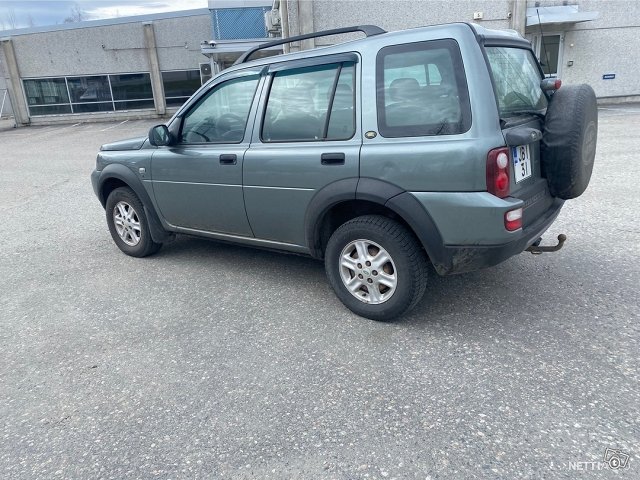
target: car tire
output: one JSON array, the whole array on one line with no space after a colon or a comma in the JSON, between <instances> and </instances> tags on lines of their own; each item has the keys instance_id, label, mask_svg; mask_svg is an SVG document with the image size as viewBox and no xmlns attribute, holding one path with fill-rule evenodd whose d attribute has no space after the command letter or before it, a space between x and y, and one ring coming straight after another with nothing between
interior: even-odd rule
<instances>
[{"instance_id":1,"label":"car tire","mask_svg":"<svg viewBox=\"0 0 640 480\"><path fill-rule=\"evenodd\" d=\"M563 86L556 91L550 101L545 118L545 124L541 149L542 171L548 182L550 192L553 196L563 199L572 199L578 197L587 189L592 173L596 150L598 118L596 97L592 88L588 84Z\"/></svg>"},{"instance_id":2,"label":"car tire","mask_svg":"<svg viewBox=\"0 0 640 480\"><path fill-rule=\"evenodd\" d=\"M413 233L402 224L392 219L377 215L365 215L351 220L338 227L330 238L325 251L325 268L329 281L337 296L350 310L359 315L376 321L390 321L406 313L419 302L425 291L427 279L427 257L420 243Z\"/></svg>"},{"instance_id":3,"label":"car tire","mask_svg":"<svg viewBox=\"0 0 640 480\"><path fill-rule=\"evenodd\" d=\"M148 222L142 202L130 188L121 187L112 191L109 195L105 204L107 222L112 238L120 250L127 255L135 257L144 257L156 253L163 244L154 242L151 236Z\"/></svg>"}]
</instances>

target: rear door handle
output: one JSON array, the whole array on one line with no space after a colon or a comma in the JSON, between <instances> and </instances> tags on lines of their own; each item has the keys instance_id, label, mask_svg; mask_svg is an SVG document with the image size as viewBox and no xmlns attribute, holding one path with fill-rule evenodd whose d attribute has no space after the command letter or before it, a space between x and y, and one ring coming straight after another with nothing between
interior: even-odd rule
<instances>
[{"instance_id":1,"label":"rear door handle","mask_svg":"<svg viewBox=\"0 0 640 480\"><path fill-rule=\"evenodd\" d=\"M219 158L220 164L227 165L233 165L237 164L237 155L235 154L221 154Z\"/></svg>"},{"instance_id":2,"label":"rear door handle","mask_svg":"<svg viewBox=\"0 0 640 480\"><path fill-rule=\"evenodd\" d=\"M322 165L343 165L345 162L345 153L323 153L321 156L321 161Z\"/></svg>"}]
</instances>

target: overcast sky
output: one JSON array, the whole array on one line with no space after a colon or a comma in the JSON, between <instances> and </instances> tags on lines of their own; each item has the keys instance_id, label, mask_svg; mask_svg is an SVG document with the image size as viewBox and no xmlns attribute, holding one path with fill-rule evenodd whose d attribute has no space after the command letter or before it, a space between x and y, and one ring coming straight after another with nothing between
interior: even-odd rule
<instances>
[{"instance_id":1,"label":"overcast sky","mask_svg":"<svg viewBox=\"0 0 640 480\"><path fill-rule=\"evenodd\" d=\"M76 5L82 12L84 20L91 20L182 10L201 8L207 8L207 0L53 0L0 0L0 30L33 26L42 26L63 23L66 18L72 15L72 11Z\"/></svg>"}]
</instances>

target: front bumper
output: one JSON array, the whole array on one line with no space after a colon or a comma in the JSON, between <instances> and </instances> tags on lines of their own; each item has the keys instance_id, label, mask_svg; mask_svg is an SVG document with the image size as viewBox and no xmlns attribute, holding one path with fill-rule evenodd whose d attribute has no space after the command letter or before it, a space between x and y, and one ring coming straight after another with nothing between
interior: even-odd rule
<instances>
[{"instance_id":1,"label":"front bumper","mask_svg":"<svg viewBox=\"0 0 640 480\"><path fill-rule=\"evenodd\" d=\"M443 275L468 272L496 265L517 254L521 253L536 241L548 229L558 216L564 203L562 199L555 199L550 207L533 222L525 227L517 238L507 243L496 245L471 246L463 245L445 245L442 261L435 266L439 274Z\"/></svg>"},{"instance_id":2,"label":"front bumper","mask_svg":"<svg viewBox=\"0 0 640 480\"><path fill-rule=\"evenodd\" d=\"M95 170L93 170L91 174L91 181L94 192L99 199L100 199L99 188L98 186L100 174L102 172Z\"/></svg>"}]
</instances>

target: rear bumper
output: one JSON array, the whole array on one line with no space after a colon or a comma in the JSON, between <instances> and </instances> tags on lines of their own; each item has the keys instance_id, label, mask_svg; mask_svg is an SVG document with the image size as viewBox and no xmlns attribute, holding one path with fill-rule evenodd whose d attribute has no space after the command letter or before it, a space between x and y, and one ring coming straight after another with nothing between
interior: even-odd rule
<instances>
[{"instance_id":1,"label":"rear bumper","mask_svg":"<svg viewBox=\"0 0 640 480\"><path fill-rule=\"evenodd\" d=\"M496 245L469 246L463 245L445 245L443 255L438 264L433 263L438 272L443 275L468 272L496 265L522 252L536 241L550 226L558 216L564 203L562 199L554 199L550 207L532 223L524 228L517 238L507 243Z\"/></svg>"}]
</instances>

